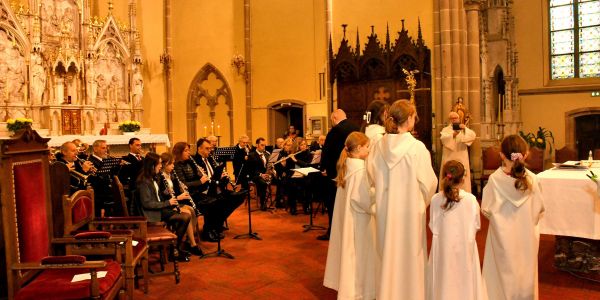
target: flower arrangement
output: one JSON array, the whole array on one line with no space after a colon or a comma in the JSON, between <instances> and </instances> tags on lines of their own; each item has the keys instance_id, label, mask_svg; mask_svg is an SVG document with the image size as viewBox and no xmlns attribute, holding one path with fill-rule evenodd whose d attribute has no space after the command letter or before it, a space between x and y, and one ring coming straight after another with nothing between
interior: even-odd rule
<instances>
[{"instance_id":1,"label":"flower arrangement","mask_svg":"<svg viewBox=\"0 0 600 300\"><path fill-rule=\"evenodd\" d=\"M32 126L30 125L34 122L33 121L32 119L24 118L18 118L14 119L8 119L7 122L7 129L10 131L15 132L26 127L27 126Z\"/></svg>"},{"instance_id":2,"label":"flower arrangement","mask_svg":"<svg viewBox=\"0 0 600 300\"><path fill-rule=\"evenodd\" d=\"M141 122L129 120L127 121L120 122L118 128L123 132L132 132L139 131L141 127Z\"/></svg>"},{"instance_id":3,"label":"flower arrangement","mask_svg":"<svg viewBox=\"0 0 600 300\"><path fill-rule=\"evenodd\" d=\"M536 147L542 149L546 149L548 145L550 152L552 152L552 144L554 144L554 138L552 132L544 128L540 127L536 133L529 133L525 134L523 131L519 131L520 136L523 137L530 147ZM551 140L551 143L548 142Z\"/></svg>"}]
</instances>

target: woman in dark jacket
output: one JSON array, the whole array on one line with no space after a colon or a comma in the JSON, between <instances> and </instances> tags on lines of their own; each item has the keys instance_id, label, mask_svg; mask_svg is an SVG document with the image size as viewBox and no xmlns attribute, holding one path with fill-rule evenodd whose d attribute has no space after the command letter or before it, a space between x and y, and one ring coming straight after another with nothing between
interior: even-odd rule
<instances>
[{"instance_id":1,"label":"woman in dark jacket","mask_svg":"<svg viewBox=\"0 0 600 300\"><path fill-rule=\"evenodd\" d=\"M143 213L149 222L156 222L163 221L173 227L177 236L177 247L179 250L178 260L183 261L189 261L188 252L181 249L182 241L191 218L189 214L181 214L178 208L178 202L176 198L172 198L167 201L161 201L159 194L159 185L157 179L162 166L160 158L157 153L148 153L143 160L141 171L137 180L137 188L139 192L140 201Z\"/></svg>"}]
</instances>

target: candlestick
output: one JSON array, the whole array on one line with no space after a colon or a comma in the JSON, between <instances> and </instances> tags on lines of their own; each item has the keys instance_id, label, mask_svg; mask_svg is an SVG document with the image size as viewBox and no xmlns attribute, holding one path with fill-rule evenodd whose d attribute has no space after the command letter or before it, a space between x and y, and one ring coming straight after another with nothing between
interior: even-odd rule
<instances>
[{"instance_id":1,"label":"candlestick","mask_svg":"<svg viewBox=\"0 0 600 300\"><path fill-rule=\"evenodd\" d=\"M207 134L207 126L204 126L204 135L206 138Z\"/></svg>"},{"instance_id":2,"label":"candlestick","mask_svg":"<svg viewBox=\"0 0 600 300\"><path fill-rule=\"evenodd\" d=\"M220 125L217 125L217 136L220 136Z\"/></svg>"}]
</instances>

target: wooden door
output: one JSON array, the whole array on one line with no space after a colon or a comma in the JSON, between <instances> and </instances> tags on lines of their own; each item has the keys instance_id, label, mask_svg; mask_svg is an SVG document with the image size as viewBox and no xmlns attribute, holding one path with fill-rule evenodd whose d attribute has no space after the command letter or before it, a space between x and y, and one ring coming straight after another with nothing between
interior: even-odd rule
<instances>
[{"instance_id":1,"label":"wooden door","mask_svg":"<svg viewBox=\"0 0 600 300\"><path fill-rule=\"evenodd\" d=\"M62 109L62 135L78 135L82 134L81 117L81 111L73 109Z\"/></svg>"}]
</instances>

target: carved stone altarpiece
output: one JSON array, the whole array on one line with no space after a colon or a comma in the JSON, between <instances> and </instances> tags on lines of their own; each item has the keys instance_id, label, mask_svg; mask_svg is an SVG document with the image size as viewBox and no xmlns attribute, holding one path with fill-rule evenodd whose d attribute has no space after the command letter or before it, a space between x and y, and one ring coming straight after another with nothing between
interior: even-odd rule
<instances>
[{"instance_id":1,"label":"carved stone altarpiece","mask_svg":"<svg viewBox=\"0 0 600 300\"><path fill-rule=\"evenodd\" d=\"M124 25L118 22L112 14L112 3L109 3L109 14L103 19L90 16L91 1L61 0L28 0L28 6L10 7L7 0L0 0L0 129L8 118L28 117L34 120L34 127L48 130L49 135L74 134L95 134L106 125L116 130L119 122L131 119L141 121L143 110L141 104L143 89L139 35L135 25L135 1L129 1L130 24Z\"/></svg>"}]
</instances>

